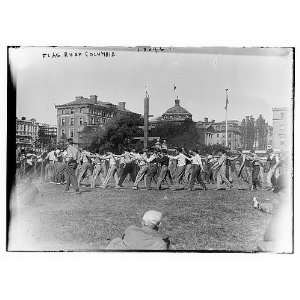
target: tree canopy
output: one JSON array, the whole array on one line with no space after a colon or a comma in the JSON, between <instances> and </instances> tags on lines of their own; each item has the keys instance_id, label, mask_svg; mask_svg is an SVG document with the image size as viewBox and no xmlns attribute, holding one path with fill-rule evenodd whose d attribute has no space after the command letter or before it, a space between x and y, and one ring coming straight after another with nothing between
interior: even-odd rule
<instances>
[{"instance_id":1,"label":"tree canopy","mask_svg":"<svg viewBox=\"0 0 300 300\"><path fill-rule=\"evenodd\" d=\"M137 136L140 130L138 126L142 125L142 121L140 117L136 115L118 115L115 119L111 119L105 126L104 130L98 130L92 139L89 149L95 152L112 151L116 153L121 153L125 148L132 147L134 143L133 141L133 137Z\"/></svg>"}]
</instances>

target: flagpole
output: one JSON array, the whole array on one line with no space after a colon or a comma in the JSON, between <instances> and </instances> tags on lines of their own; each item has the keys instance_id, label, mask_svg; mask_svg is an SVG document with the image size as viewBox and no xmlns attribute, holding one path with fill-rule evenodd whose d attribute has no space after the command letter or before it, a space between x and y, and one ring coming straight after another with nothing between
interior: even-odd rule
<instances>
[{"instance_id":1,"label":"flagpole","mask_svg":"<svg viewBox=\"0 0 300 300\"><path fill-rule=\"evenodd\" d=\"M176 95L176 90L177 88L174 81L173 86L174 94L175 100L177 98Z\"/></svg>"},{"instance_id":2,"label":"flagpole","mask_svg":"<svg viewBox=\"0 0 300 300\"><path fill-rule=\"evenodd\" d=\"M147 89L147 85L146 88L144 102L144 148L145 150L148 146L148 135L149 117L149 95Z\"/></svg>"},{"instance_id":3,"label":"flagpole","mask_svg":"<svg viewBox=\"0 0 300 300\"><path fill-rule=\"evenodd\" d=\"M225 89L226 93L226 99L225 114L225 126L226 130L225 128L226 131L225 136L226 134L226 139L225 144L227 148L228 146L228 89Z\"/></svg>"}]
</instances>

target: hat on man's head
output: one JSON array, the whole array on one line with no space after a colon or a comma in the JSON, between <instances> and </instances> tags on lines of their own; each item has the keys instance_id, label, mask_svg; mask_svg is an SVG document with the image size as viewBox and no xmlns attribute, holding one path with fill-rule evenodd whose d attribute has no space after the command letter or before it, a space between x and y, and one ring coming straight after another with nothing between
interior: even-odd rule
<instances>
[{"instance_id":1,"label":"hat on man's head","mask_svg":"<svg viewBox=\"0 0 300 300\"><path fill-rule=\"evenodd\" d=\"M162 213L158 211L152 210L148 210L144 215L142 219L144 223L146 226L153 225L158 225L161 221L162 217Z\"/></svg>"}]
</instances>

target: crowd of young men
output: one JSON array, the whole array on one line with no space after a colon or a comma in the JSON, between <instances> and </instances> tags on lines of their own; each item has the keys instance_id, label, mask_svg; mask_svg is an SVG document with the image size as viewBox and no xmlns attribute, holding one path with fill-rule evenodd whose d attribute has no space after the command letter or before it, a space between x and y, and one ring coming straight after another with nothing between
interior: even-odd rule
<instances>
[{"instance_id":1,"label":"crowd of young men","mask_svg":"<svg viewBox=\"0 0 300 300\"><path fill-rule=\"evenodd\" d=\"M266 181L265 188L270 189L276 189L282 163L278 154L270 153L268 159L261 159L254 152L246 153L238 153L233 156L228 156L226 151L221 151L215 155L201 155L197 149L187 151L183 148L168 150L165 142L161 145L156 145L152 148L139 152L127 150L118 155L111 152L103 154L92 153L85 150L78 150L73 144L72 140L68 140L68 146L64 149L54 149L38 156L33 154L22 154L17 157L17 173L18 177L27 176L40 176L43 181L59 184L66 184L65 191L69 191L71 185L78 194L80 185L85 178L92 189L96 188L96 183L100 181L102 189L106 189L113 182L116 189L122 188L125 180L131 181L133 190L138 190L143 182L147 190L154 188L159 190L168 186L171 190L183 189L193 190L198 182L203 190L207 189L206 183L216 183L216 190L224 189L224 183L227 190L233 187L233 179L245 181L252 190L262 186L262 182Z\"/></svg>"}]
</instances>

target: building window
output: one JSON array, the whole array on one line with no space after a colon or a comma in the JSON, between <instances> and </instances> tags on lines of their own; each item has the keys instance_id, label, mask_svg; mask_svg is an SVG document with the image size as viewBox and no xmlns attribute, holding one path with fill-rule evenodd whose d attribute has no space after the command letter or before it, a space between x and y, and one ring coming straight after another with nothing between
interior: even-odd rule
<instances>
[{"instance_id":1,"label":"building window","mask_svg":"<svg viewBox=\"0 0 300 300\"><path fill-rule=\"evenodd\" d=\"M284 120L284 113L282 111L280 115L282 120L283 118Z\"/></svg>"},{"instance_id":2,"label":"building window","mask_svg":"<svg viewBox=\"0 0 300 300\"><path fill-rule=\"evenodd\" d=\"M70 121L70 125L73 126L74 124L74 118L71 118Z\"/></svg>"},{"instance_id":3,"label":"building window","mask_svg":"<svg viewBox=\"0 0 300 300\"><path fill-rule=\"evenodd\" d=\"M72 108L70 111L71 114L74 114L74 110Z\"/></svg>"},{"instance_id":4,"label":"building window","mask_svg":"<svg viewBox=\"0 0 300 300\"><path fill-rule=\"evenodd\" d=\"M80 113L83 113L84 112L84 108L80 108Z\"/></svg>"},{"instance_id":5,"label":"building window","mask_svg":"<svg viewBox=\"0 0 300 300\"><path fill-rule=\"evenodd\" d=\"M81 125L83 125L83 118L80 118L79 123Z\"/></svg>"},{"instance_id":6,"label":"building window","mask_svg":"<svg viewBox=\"0 0 300 300\"><path fill-rule=\"evenodd\" d=\"M61 121L61 125L64 126L65 126L65 118L62 118Z\"/></svg>"},{"instance_id":7,"label":"building window","mask_svg":"<svg viewBox=\"0 0 300 300\"><path fill-rule=\"evenodd\" d=\"M91 124L94 124L94 119L95 118L91 117Z\"/></svg>"},{"instance_id":8,"label":"building window","mask_svg":"<svg viewBox=\"0 0 300 300\"><path fill-rule=\"evenodd\" d=\"M72 127L70 130L70 137L73 138L74 136L74 129Z\"/></svg>"},{"instance_id":9,"label":"building window","mask_svg":"<svg viewBox=\"0 0 300 300\"><path fill-rule=\"evenodd\" d=\"M65 135L65 130L63 129L62 128L61 133L62 136Z\"/></svg>"},{"instance_id":10,"label":"building window","mask_svg":"<svg viewBox=\"0 0 300 300\"><path fill-rule=\"evenodd\" d=\"M64 110L62 108L61 112L62 116L64 114Z\"/></svg>"}]
</instances>

